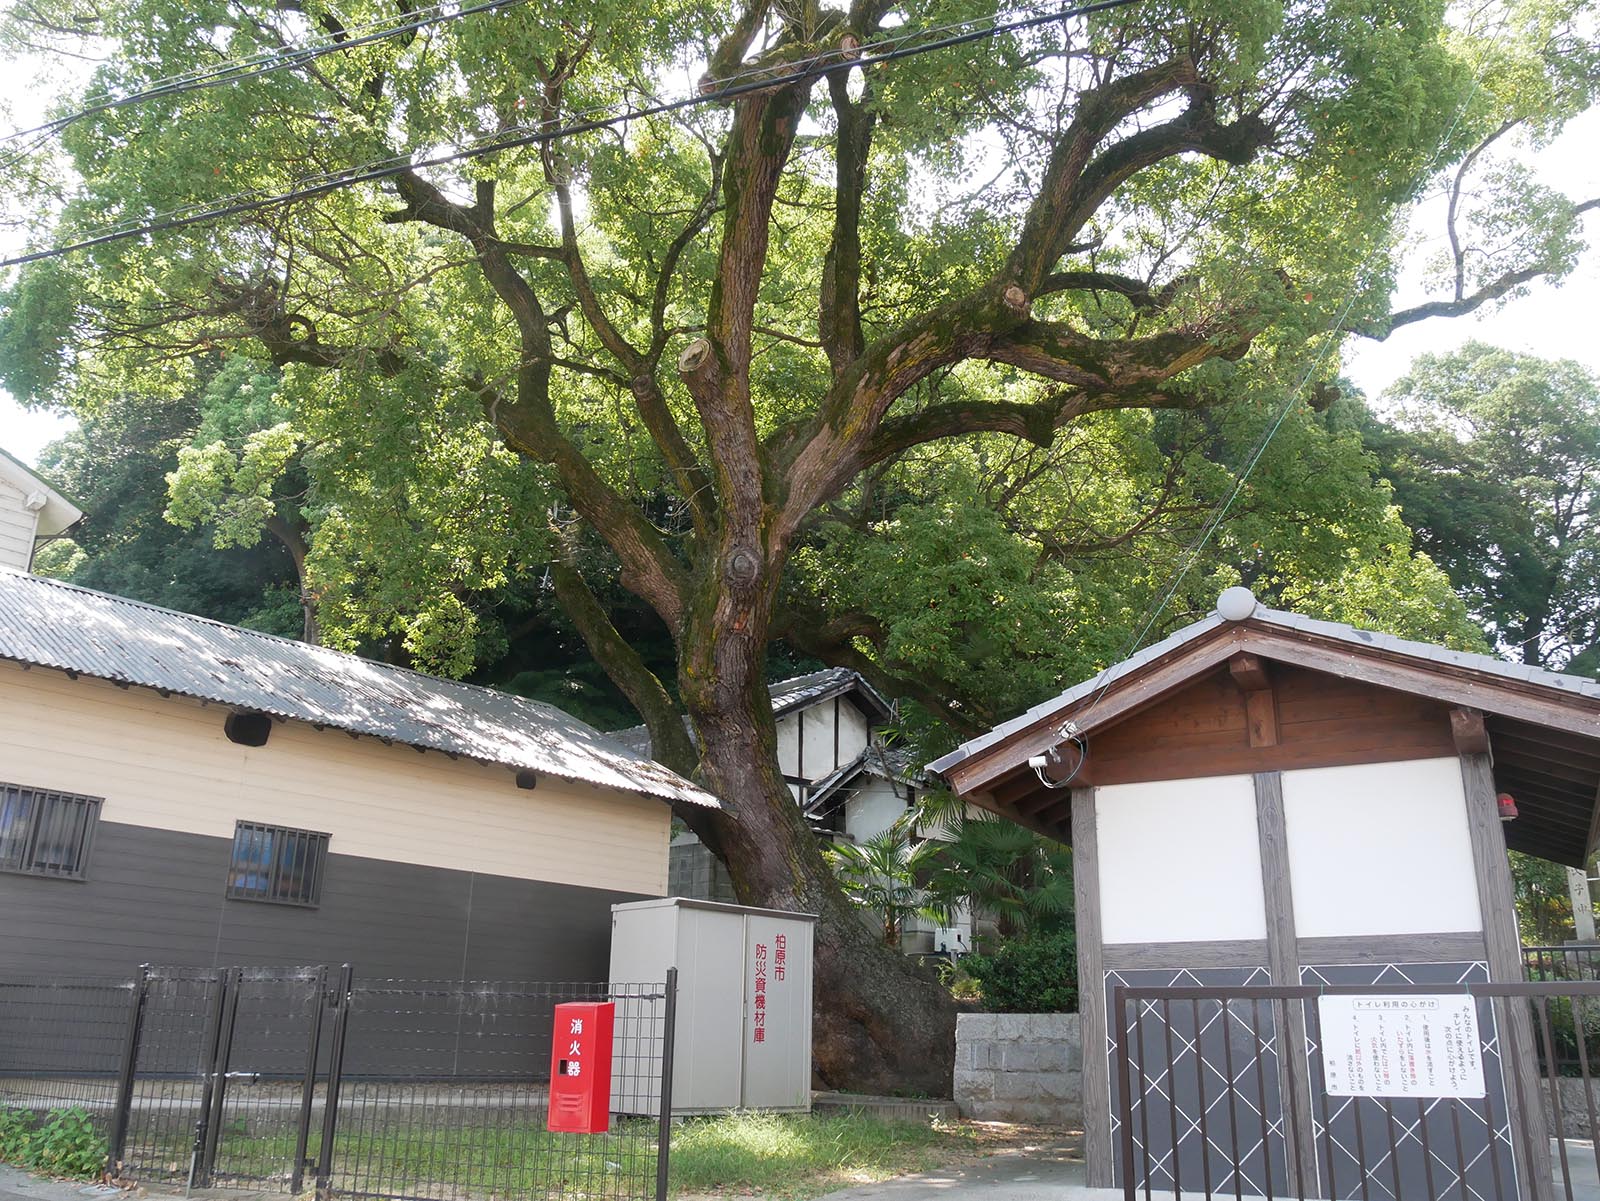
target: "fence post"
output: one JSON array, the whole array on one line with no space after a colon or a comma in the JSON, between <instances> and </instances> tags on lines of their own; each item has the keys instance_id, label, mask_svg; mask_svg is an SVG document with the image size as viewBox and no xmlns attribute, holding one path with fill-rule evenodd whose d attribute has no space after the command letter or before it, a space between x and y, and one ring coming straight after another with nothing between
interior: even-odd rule
<instances>
[{"instance_id":1,"label":"fence post","mask_svg":"<svg viewBox=\"0 0 1600 1201\"><path fill-rule=\"evenodd\" d=\"M223 1120L229 1068L242 980L242 969L234 968L224 972L222 986L224 994L223 1018L219 1026L215 1057L212 1064L212 1075L216 1086L211 1090L198 1177L208 1187L213 1176Z\"/></svg>"},{"instance_id":2,"label":"fence post","mask_svg":"<svg viewBox=\"0 0 1600 1201\"><path fill-rule=\"evenodd\" d=\"M334 1147L345 1044L352 994L352 966L347 963L342 966L336 991L331 999L335 1010L321 1139L316 1178L316 1193L319 1198L326 1198L330 1192Z\"/></svg>"},{"instance_id":3,"label":"fence post","mask_svg":"<svg viewBox=\"0 0 1600 1201\"><path fill-rule=\"evenodd\" d=\"M655 1201L667 1201L669 1181L676 1007L678 983L678 971L676 967L669 967L665 987L661 1076L660 1087L657 1170Z\"/></svg>"},{"instance_id":4,"label":"fence post","mask_svg":"<svg viewBox=\"0 0 1600 1201\"><path fill-rule=\"evenodd\" d=\"M304 1075L290 1193L298 1196L303 1184L315 1085L320 1047L320 1038L324 1012L327 1006L327 967L322 966L317 969L314 992L315 999L312 1026L308 1041L308 1053Z\"/></svg>"},{"instance_id":5,"label":"fence post","mask_svg":"<svg viewBox=\"0 0 1600 1201\"><path fill-rule=\"evenodd\" d=\"M199 1112L195 1124L187 1185L189 1189L206 1184L204 1174L204 1149L207 1138L212 1099L217 1083L214 1070L224 1017L228 990L227 986L228 970L218 970L212 982L215 986L215 994L205 1040L203 1054L199 1064L202 1090Z\"/></svg>"},{"instance_id":6,"label":"fence post","mask_svg":"<svg viewBox=\"0 0 1600 1201\"><path fill-rule=\"evenodd\" d=\"M117 1091L108 1147L106 1174L108 1178L120 1175L131 1113L137 1058L149 980L149 964L142 964L132 985L133 990L126 1035L119 1067Z\"/></svg>"},{"instance_id":7,"label":"fence post","mask_svg":"<svg viewBox=\"0 0 1600 1201\"><path fill-rule=\"evenodd\" d=\"M1117 1041L1115 1069L1120 1086L1119 1109L1120 1126L1119 1139L1125 1201L1134 1201L1136 1194L1132 1129L1133 1094L1134 1086L1129 1045L1132 1038L1132 1024L1128 1021L1126 1009L1126 986L1119 984L1113 987L1111 1006L1116 1018ZM1143 1066L1141 1062L1141 1093ZM1148 1144L1145 1149L1148 1158Z\"/></svg>"}]
</instances>

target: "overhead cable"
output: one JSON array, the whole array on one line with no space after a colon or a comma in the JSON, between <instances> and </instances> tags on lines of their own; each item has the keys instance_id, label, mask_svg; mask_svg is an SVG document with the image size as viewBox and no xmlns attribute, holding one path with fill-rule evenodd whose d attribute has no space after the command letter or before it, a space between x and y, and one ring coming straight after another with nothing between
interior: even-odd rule
<instances>
[{"instance_id":1,"label":"overhead cable","mask_svg":"<svg viewBox=\"0 0 1600 1201\"><path fill-rule=\"evenodd\" d=\"M857 47L839 46L798 61L782 70L750 69L707 91L622 112L574 121L555 128L514 127L465 148L419 158L407 155L338 170L300 182L298 186L271 194L244 194L181 210L127 227L110 229L61 246L17 255L0 261L0 268L32 263L136 237L165 232L321 196L351 186L557 140L804 81L821 72L843 68L873 66L1062 21L1137 4L1141 0L1101 0L1097 2L917 43L927 32L895 36Z\"/></svg>"}]
</instances>

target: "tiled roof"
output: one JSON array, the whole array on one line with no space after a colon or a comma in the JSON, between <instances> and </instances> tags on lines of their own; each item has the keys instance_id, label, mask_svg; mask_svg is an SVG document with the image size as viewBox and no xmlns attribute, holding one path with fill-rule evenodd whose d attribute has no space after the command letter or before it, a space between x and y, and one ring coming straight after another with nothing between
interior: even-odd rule
<instances>
[{"instance_id":1,"label":"tiled roof","mask_svg":"<svg viewBox=\"0 0 1600 1201\"><path fill-rule=\"evenodd\" d=\"M839 695L853 693L858 696L883 719L887 719L892 710L888 702L857 672L851 669L834 667L769 684L769 689L774 715L779 717ZM612 732L607 736L641 755L650 756L652 744L646 725L638 725Z\"/></svg>"},{"instance_id":2,"label":"tiled roof","mask_svg":"<svg viewBox=\"0 0 1600 1201\"><path fill-rule=\"evenodd\" d=\"M1521 683L1527 683L1569 694L1600 700L1600 681L1510 662L1493 656L1460 651L1258 605L1247 619L1252 623L1343 642L1365 649L1444 665ZM1229 623L1215 611L1094 676L964 744L927 766L929 773L941 773L1005 740L1010 736L1065 709Z\"/></svg>"},{"instance_id":3,"label":"tiled roof","mask_svg":"<svg viewBox=\"0 0 1600 1201\"><path fill-rule=\"evenodd\" d=\"M473 685L440 679L350 655L0 567L0 658L169 692L562 778L667 800L716 807L716 799L674 773L550 705Z\"/></svg>"}]
</instances>

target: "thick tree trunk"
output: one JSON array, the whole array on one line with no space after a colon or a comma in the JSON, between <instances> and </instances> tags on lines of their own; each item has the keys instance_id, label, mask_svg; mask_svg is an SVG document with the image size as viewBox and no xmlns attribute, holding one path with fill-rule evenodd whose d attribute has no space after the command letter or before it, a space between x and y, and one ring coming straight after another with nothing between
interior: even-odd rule
<instances>
[{"instance_id":1,"label":"thick tree trunk","mask_svg":"<svg viewBox=\"0 0 1600 1201\"><path fill-rule=\"evenodd\" d=\"M308 588L306 576L306 564L309 548L303 529L274 514L267 518L266 528L285 548L291 556L295 569L303 620L302 641L314 645L320 645L320 630L315 599Z\"/></svg>"},{"instance_id":2,"label":"thick tree trunk","mask_svg":"<svg viewBox=\"0 0 1600 1201\"><path fill-rule=\"evenodd\" d=\"M706 656L726 669L715 676L685 671L683 692L700 739L701 781L726 803L724 814L692 816L692 826L705 826L722 853L740 901L749 905L817 914L814 996L814 1073L823 1086L851 1091L948 1096L952 1085L955 1012L949 993L911 959L887 947L844 897L778 768L774 719L761 675L764 644L752 639L763 653L746 666L743 648L722 640L719 652Z\"/></svg>"}]
</instances>

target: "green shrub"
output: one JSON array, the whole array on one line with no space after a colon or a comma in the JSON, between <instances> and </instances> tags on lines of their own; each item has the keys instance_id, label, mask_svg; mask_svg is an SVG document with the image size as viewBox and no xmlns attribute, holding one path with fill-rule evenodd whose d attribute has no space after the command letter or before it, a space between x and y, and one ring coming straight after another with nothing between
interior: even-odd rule
<instances>
[{"instance_id":1,"label":"green shrub","mask_svg":"<svg viewBox=\"0 0 1600 1201\"><path fill-rule=\"evenodd\" d=\"M34 1124L31 1115L26 1111L0 1106L0 1162L22 1164L26 1156Z\"/></svg>"},{"instance_id":2,"label":"green shrub","mask_svg":"<svg viewBox=\"0 0 1600 1201\"><path fill-rule=\"evenodd\" d=\"M73 1107L53 1110L38 1124L26 1110L0 1109L0 1161L58 1177L95 1178L103 1172L106 1159L106 1144L95 1129L92 1118L84 1109Z\"/></svg>"},{"instance_id":3,"label":"green shrub","mask_svg":"<svg viewBox=\"0 0 1600 1201\"><path fill-rule=\"evenodd\" d=\"M960 962L963 970L980 984L985 1008L993 1012L1025 1013L1030 1012L1075 1012L1078 1006L1075 935L1070 929L1027 935L1007 941L993 955L968 955Z\"/></svg>"}]
</instances>

